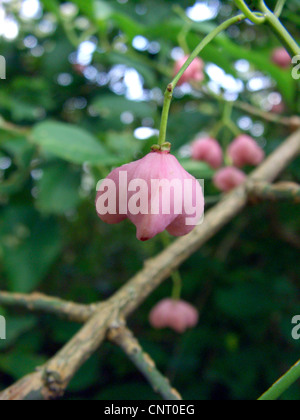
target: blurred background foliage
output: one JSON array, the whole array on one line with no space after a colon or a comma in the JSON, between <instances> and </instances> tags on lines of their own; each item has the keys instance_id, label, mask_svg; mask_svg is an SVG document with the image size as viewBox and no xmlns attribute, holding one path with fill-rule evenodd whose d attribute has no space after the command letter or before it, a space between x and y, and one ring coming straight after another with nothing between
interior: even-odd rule
<instances>
[{"instance_id":1,"label":"blurred background foliage","mask_svg":"<svg viewBox=\"0 0 300 420\"><path fill-rule=\"evenodd\" d=\"M19 292L39 291L66 299L87 303L107 298L143 266L143 262L163 249L159 237L145 244L135 240L135 228L128 222L115 226L104 225L97 217L94 206L96 182L108 174L113 167L143 156L154 142L159 124L163 90L171 79L174 60L195 47L203 37L225 19L237 12L232 1L156 0L76 0L67 3L54 0L2 0L0 7L0 53L7 59L7 79L0 82L0 289ZM155 331L148 324L148 312L157 301L170 294L171 284L166 281L129 320L130 326L163 372L167 374L186 399L255 399L299 358L300 343L291 339L291 318L300 313L299 296L299 268L300 228L298 205L266 203L250 207L184 264L181 270L184 281L183 297L199 309L201 316L198 327L180 336L171 331ZM221 119L225 101L233 101L235 105L232 117L239 129L253 136L270 153L290 134L289 128L253 116L240 109L237 100L249 103L262 110L282 112L286 116L299 113L299 88L288 71L277 68L270 60L273 49L280 43L265 26L256 27L247 22L230 28L203 51L206 79L201 89L186 85L176 90L170 118L169 139L173 141L173 150L190 172L206 180L207 209L219 196L211 183L212 171L203 164L190 161L187 146L199 133L209 133ZM0 390L49 359L80 327L46 315L39 316L0 307L0 313L7 317L7 341L0 341ZM148 399L157 397L120 350L107 343L78 372L66 394L66 399ZM299 42L299 0L289 0L281 19ZM282 179L300 182L299 158L282 174ZM218 137L225 147L234 135L224 127ZM292 387L283 398L299 400L299 384Z\"/></svg>"}]
</instances>

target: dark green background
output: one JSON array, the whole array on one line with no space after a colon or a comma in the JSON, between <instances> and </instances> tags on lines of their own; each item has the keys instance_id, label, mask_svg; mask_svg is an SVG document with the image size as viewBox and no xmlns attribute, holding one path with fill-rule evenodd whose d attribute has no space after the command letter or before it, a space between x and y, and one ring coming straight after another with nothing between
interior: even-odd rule
<instances>
[{"instance_id":1,"label":"dark green background","mask_svg":"<svg viewBox=\"0 0 300 420\"><path fill-rule=\"evenodd\" d=\"M135 228L128 221L116 226L107 226L97 218L94 206L95 182L108 174L112 167L143 156L155 140L140 141L134 138L133 131L151 117L153 127L158 129L161 109L154 99L139 105L113 93L108 85L100 86L84 77L69 61L69 55L77 49L66 35L65 26L73 27L73 22L64 24L59 17L59 1L42 0L43 13L51 13L57 27L51 34L43 35L37 30L40 19L20 22L20 35L12 43L0 38L0 53L7 58L7 80L0 80L0 113L8 121L31 129L29 139L19 134L0 129L0 159L9 157L13 164L0 174L0 289L19 292L41 291L50 295L85 303L106 299L142 267L144 262L162 250L160 237L144 244L135 240ZM169 330L156 331L148 324L148 314L155 303L170 294L171 283L166 281L129 320L130 326L145 348L186 399L230 400L255 399L299 359L300 343L291 339L292 317L300 314L299 293L299 259L300 237L299 205L284 203L265 203L249 207L184 264L180 272L184 279L183 298L197 307L201 315L198 327L180 336ZM145 89L165 88L172 74L171 50L178 45L178 35L184 23L172 7L176 4L184 8L193 5L193 1L156 0L132 1L122 4L114 0L99 2L97 15L94 0L75 0L80 16L85 16L94 27L99 49L95 52L92 64L101 72L108 73L113 65L122 64L135 69L143 76ZM206 63L214 63L236 77L235 61L242 58L249 60L253 76L256 70L272 77L273 87L257 94L244 90L239 99L258 106L261 99L278 90L284 97L287 115L297 114L299 107L296 82L291 79L290 72L279 70L270 60L272 49L280 44L268 28L243 23L237 28L211 43L201 54ZM68 341L80 327L46 315L34 315L21 311L0 308L0 313L7 317L8 339L0 342L0 390L42 364ZM65 399L145 399L158 398L119 349L105 343L77 374L68 389ZM211 130L220 119L223 105L215 99L186 95L175 99L172 107L168 133L175 153L203 130ZM237 12L232 1L223 1L217 19L193 24L186 36L190 50L224 18ZM257 140L266 142L266 154L271 153L290 133L289 128L266 122L264 135ZM283 21L294 36L299 38L299 1L290 0L283 14ZM186 162L195 176L206 178L206 197L218 195L211 182L212 173L205 165ZM132 46L132 40L137 34L160 43L159 54L137 51ZM45 51L41 57L34 57L22 40L33 34ZM282 179L300 182L299 158L282 174ZM66 88L56 82L60 73L69 73L74 80ZM290 388L283 398L299 400L300 393L299 384ZM131 111L135 119L129 126L121 122L120 115L125 111ZM223 144L228 144L233 137L225 128L218 137ZM84 109L74 109L72 98L86 98ZM246 113L235 108L233 115L235 123ZM75 124L71 132L56 122ZM128 48L122 53L115 47L120 42ZM44 176L38 180L31 176L33 169L35 178L41 169ZM12 7L11 12L19 19L16 9ZM252 123L263 121L255 116ZM137 14L137 10L146 10L145 14ZM83 34L75 28L76 37ZM13 5L4 4L8 11Z\"/></svg>"}]
</instances>

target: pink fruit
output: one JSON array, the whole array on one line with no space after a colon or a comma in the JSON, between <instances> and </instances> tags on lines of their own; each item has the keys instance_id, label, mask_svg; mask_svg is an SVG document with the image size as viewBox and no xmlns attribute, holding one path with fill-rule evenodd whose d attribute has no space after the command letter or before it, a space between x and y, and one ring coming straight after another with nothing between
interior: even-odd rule
<instances>
[{"instance_id":1,"label":"pink fruit","mask_svg":"<svg viewBox=\"0 0 300 420\"><path fill-rule=\"evenodd\" d=\"M228 154L232 161L234 165L238 167L242 167L246 165L252 165L256 166L262 162L265 156L265 154L261 147L257 143L254 139L247 135L244 134L237 137L231 144L228 149Z\"/></svg>"},{"instance_id":2,"label":"pink fruit","mask_svg":"<svg viewBox=\"0 0 300 420\"><path fill-rule=\"evenodd\" d=\"M212 138L201 138L197 140L192 144L192 159L207 162L213 169L217 169L222 165L223 161L223 153L222 149L219 144L218 141Z\"/></svg>"},{"instance_id":3,"label":"pink fruit","mask_svg":"<svg viewBox=\"0 0 300 420\"><path fill-rule=\"evenodd\" d=\"M286 69L290 67L292 62L291 57L284 47L280 47L275 49L274 50L272 54L272 60L275 64L281 68Z\"/></svg>"},{"instance_id":4,"label":"pink fruit","mask_svg":"<svg viewBox=\"0 0 300 420\"><path fill-rule=\"evenodd\" d=\"M187 172L183 168L175 157L166 151L153 151L140 160L125 165L112 171L102 183L97 194L96 204L98 216L105 222L111 224L119 223L127 218L137 227L137 239L145 241L166 230L173 236L184 236L193 230L203 215L204 207L204 199L202 189L198 181Z\"/></svg>"},{"instance_id":5,"label":"pink fruit","mask_svg":"<svg viewBox=\"0 0 300 420\"><path fill-rule=\"evenodd\" d=\"M214 175L213 181L216 187L220 190L226 192L231 190L237 187L243 183L246 179L246 177L245 173L238 169L234 167L226 167L221 169Z\"/></svg>"},{"instance_id":6,"label":"pink fruit","mask_svg":"<svg viewBox=\"0 0 300 420\"><path fill-rule=\"evenodd\" d=\"M179 333L183 333L189 328L191 328L197 325L199 317L197 309L188 303L182 300L175 300L168 298L170 299L165 299L158 303L152 310L149 316L149 321L152 326L157 329L160 329L168 327L174 330Z\"/></svg>"},{"instance_id":7,"label":"pink fruit","mask_svg":"<svg viewBox=\"0 0 300 420\"><path fill-rule=\"evenodd\" d=\"M178 87L179 86L185 83L192 81L202 82L204 79L204 72L203 74L204 63L202 59L198 57L196 57L191 64L184 73L180 79L178 83ZM186 56L176 61L174 68L174 76L178 73L189 57L190 56Z\"/></svg>"},{"instance_id":8,"label":"pink fruit","mask_svg":"<svg viewBox=\"0 0 300 420\"><path fill-rule=\"evenodd\" d=\"M280 102L279 104L274 104L271 109L271 112L274 113L279 114L283 114L285 110L285 107L284 102Z\"/></svg>"}]
</instances>

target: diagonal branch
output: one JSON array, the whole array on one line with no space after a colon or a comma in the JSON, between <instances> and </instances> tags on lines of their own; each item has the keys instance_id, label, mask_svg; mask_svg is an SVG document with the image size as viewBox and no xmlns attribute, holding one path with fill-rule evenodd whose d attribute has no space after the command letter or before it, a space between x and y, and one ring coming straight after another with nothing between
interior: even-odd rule
<instances>
[{"instance_id":1,"label":"diagonal branch","mask_svg":"<svg viewBox=\"0 0 300 420\"><path fill-rule=\"evenodd\" d=\"M58 315L58 316L75 322L82 323L86 322L92 315L95 311L97 305L84 305L66 301L57 298L51 297L38 293L28 294L30 295L15 293L11 293L0 291L0 305L22 308L32 311L43 312Z\"/></svg>"},{"instance_id":2,"label":"diagonal branch","mask_svg":"<svg viewBox=\"0 0 300 420\"><path fill-rule=\"evenodd\" d=\"M95 313L76 335L44 366L38 371L24 378L0 394L0 400L35 399L44 399L57 398L63 394L68 384L80 367L96 350L106 337L108 331L121 317L125 318L141 305L144 300L188 258L240 212L248 203L247 182L261 181L270 182L274 181L283 170L300 152L300 129L292 135L275 151L269 156L263 164L252 173L245 184L225 196L220 203L207 213L204 222L188 235L177 240L169 247L156 257L146 263L143 269L108 300L100 305Z\"/></svg>"},{"instance_id":3,"label":"diagonal branch","mask_svg":"<svg viewBox=\"0 0 300 420\"><path fill-rule=\"evenodd\" d=\"M285 391L287 391L290 387L292 385L300 378L300 359L294 366L277 381L273 384L271 388L262 395L259 399L261 401L271 401L279 399Z\"/></svg>"},{"instance_id":4,"label":"diagonal branch","mask_svg":"<svg viewBox=\"0 0 300 420\"><path fill-rule=\"evenodd\" d=\"M141 346L130 330L124 326L112 328L111 329L108 334L108 339L120 347L133 363L141 372L150 383L155 392L159 393L165 400L183 400L179 393L175 389L171 387L169 380L159 372L154 362L148 354L144 352Z\"/></svg>"}]
</instances>

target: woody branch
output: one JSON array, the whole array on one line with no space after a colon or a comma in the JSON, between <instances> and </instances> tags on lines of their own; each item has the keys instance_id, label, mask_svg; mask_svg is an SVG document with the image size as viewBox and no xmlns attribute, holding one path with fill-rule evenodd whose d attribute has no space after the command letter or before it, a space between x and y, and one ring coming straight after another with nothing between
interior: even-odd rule
<instances>
[{"instance_id":1,"label":"woody branch","mask_svg":"<svg viewBox=\"0 0 300 420\"><path fill-rule=\"evenodd\" d=\"M62 396L70 381L81 366L96 350L107 337L108 333L120 318L127 317L140 306L143 301L188 258L240 212L246 205L248 201L247 187L255 181L273 182L278 176L300 152L300 129L292 135L257 168L249 177L246 183L224 197L221 202L207 213L205 222L188 235L177 240L156 257L146 263L143 269L109 299L99 305L93 316L89 319L78 333L46 364L33 373L27 376L0 394L0 400L50 399Z\"/></svg>"}]
</instances>

